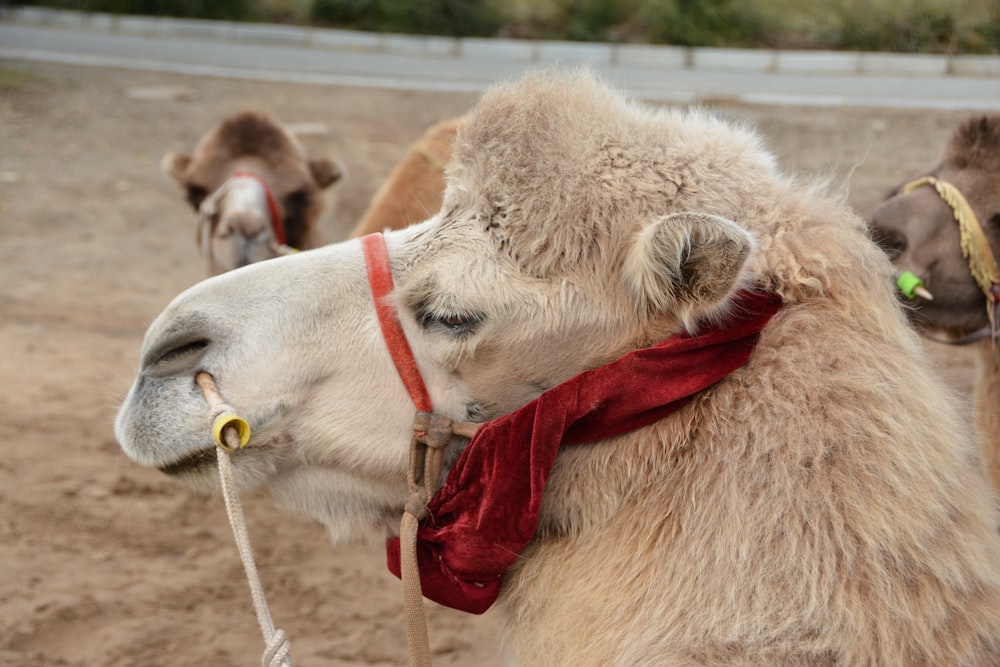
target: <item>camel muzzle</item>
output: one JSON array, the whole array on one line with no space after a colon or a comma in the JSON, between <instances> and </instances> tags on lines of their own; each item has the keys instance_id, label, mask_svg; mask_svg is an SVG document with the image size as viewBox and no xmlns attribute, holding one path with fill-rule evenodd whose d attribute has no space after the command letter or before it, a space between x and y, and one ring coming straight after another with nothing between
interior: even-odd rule
<instances>
[{"instance_id":1,"label":"camel muzzle","mask_svg":"<svg viewBox=\"0 0 1000 667\"><path fill-rule=\"evenodd\" d=\"M266 248L275 256L281 256L298 252L296 248L287 245L285 223L273 191L265 180L252 172L237 171L214 192L203 201L198 209L197 240L205 260L207 275L211 276L226 270L219 267L219 262L212 249L212 235L219 218L223 200L230 191L239 184L248 183L259 189L266 203L269 237ZM243 257L239 266L252 262L251 258Z\"/></svg>"},{"instance_id":2,"label":"camel muzzle","mask_svg":"<svg viewBox=\"0 0 1000 667\"><path fill-rule=\"evenodd\" d=\"M955 219L959 226L961 251L968 264L970 273L982 291L985 297L988 322L986 327L952 344L960 344L982 339L988 336L995 350L1000 344L1000 271L997 260L992 250L982 224L960 190L950 183L928 175L908 183L902 187L902 193L909 193L921 187L931 187L944 202L951 208Z\"/></svg>"}]
</instances>

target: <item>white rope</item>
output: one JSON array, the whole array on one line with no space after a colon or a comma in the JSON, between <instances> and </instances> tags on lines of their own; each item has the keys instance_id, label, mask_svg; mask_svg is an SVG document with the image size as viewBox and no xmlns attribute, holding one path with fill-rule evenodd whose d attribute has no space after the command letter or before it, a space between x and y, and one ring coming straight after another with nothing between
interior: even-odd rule
<instances>
[{"instance_id":1,"label":"white rope","mask_svg":"<svg viewBox=\"0 0 1000 667\"><path fill-rule=\"evenodd\" d=\"M206 275L211 276L215 274L215 260L211 240L213 228L213 219L218 211L218 204L220 200L232 185L234 179L230 178L199 205L197 226L198 234L198 243L206 264Z\"/></svg>"},{"instance_id":2,"label":"white rope","mask_svg":"<svg viewBox=\"0 0 1000 667\"><path fill-rule=\"evenodd\" d=\"M290 645L282 630L275 630L255 563L242 509L234 481L229 452L240 449L250 438L249 424L237 415L233 409L224 402L212 376L203 370L195 375L195 382L202 392L209 406L213 437L217 445L216 450L220 482L228 517L242 561L259 625L265 642L265 649L261 661L262 667L291 667Z\"/></svg>"},{"instance_id":3,"label":"white rope","mask_svg":"<svg viewBox=\"0 0 1000 667\"><path fill-rule=\"evenodd\" d=\"M261 661L262 667L291 667L290 645L283 630L275 629L255 563L242 509L233 479L232 466L228 453L222 446L217 446L216 451L218 460L219 474L228 517L245 571L256 615L265 643L265 649ZM229 427L224 430L223 435L231 449L239 449L239 438L235 428ZM212 411L219 414L232 413L232 409L222 403L214 407Z\"/></svg>"}]
</instances>

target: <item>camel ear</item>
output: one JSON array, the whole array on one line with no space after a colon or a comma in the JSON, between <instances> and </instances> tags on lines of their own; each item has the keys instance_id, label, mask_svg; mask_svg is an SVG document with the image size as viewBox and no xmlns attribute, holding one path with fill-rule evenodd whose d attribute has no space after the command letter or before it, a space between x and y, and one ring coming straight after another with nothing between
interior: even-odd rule
<instances>
[{"instance_id":1,"label":"camel ear","mask_svg":"<svg viewBox=\"0 0 1000 667\"><path fill-rule=\"evenodd\" d=\"M346 174L346 168L338 161L325 158L311 159L308 162L310 171L315 182L322 189L327 187L340 180Z\"/></svg>"},{"instance_id":2,"label":"camel ear","mask_svg":"<svg viewBox=\"0 0 1000 667\"><path fill-rule=\"evenodd\" d=\"M626 259L624 270L628 284L642 310L653 316L670 314L679 318L686 328L693 330L698 321L719 311L744 279L744 269L754 248L752 236L735 223L719 216L697 213L680 213L654 219L640 231Z\"/></svg>"},{"instance_id":3,"label":"camel ear","mask_svg":"<svg viewBox=\"0 0 1000 667\"><path fill-rule=\"evenodd\" d=\"M182 175L190 164L192 159L190 155L170 151L165 154L160 163L161 171L180 185L183 185L182 180Z\"/></svg>"}]
</instances>

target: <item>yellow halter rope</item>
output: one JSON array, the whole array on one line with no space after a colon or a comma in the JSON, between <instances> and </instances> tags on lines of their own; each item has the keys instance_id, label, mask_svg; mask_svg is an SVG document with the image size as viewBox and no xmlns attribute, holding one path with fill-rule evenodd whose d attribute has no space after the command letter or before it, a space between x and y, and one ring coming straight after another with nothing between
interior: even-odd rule
<instances>
[{"instance_id":1,"label":"yellow halter rope","mask_svg":"<svg viewBox=\"0 0 1000 667\"><path fill-rule=\"evenodd\" d=\"M968 263L971 274L986 296L988 314L992 331L996 333L996 326L993 303L998 298L994 295L995 285L1000 284L1000 273L987 238L979 220L965 198L955 186L947 182L928 176L913 181L903 186L903 193L909 193L922 186L932 186L941 199L951 207L954 216L959 225L961 250Z\"/></svg>"}]
</instances>

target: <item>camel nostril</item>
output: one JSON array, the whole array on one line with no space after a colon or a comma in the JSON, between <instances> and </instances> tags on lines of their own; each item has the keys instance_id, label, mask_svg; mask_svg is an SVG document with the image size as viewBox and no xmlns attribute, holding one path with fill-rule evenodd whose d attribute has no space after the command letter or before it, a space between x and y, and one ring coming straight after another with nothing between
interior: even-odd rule
<instances>
[{"instance_id":1,"label":"camel nostril","mask_svg":"<svg viewBox=\"0 0 1000 667\"><path fill-rule=\"evenodd\" d=\"M205 349L208 345L209 341L205 339L196 339L169 348L155 358L154 365L161 365L184 358L189 357Z\"/></svg>"},{"instance_id":2,"label":"camel nostril","mask_svg":"<svg viewBox=\"0 0 1000 667\"><path fill-rule=\"evenodd\" d=\"M870 227L872 239L888 256L892 260L896 259L905 252L907 245L907 240L905 234L896 230L887 230L874 225Z\"/></svg>"}]
</instances>

